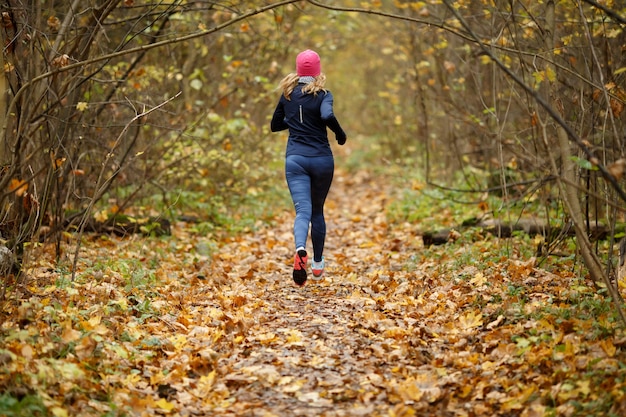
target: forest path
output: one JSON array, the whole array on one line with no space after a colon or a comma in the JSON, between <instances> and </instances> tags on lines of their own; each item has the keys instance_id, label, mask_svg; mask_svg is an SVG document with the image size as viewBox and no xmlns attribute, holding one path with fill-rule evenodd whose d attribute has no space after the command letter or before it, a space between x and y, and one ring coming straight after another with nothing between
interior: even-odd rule
<instances>
[{"instance_id":1,"label":"forest path","mask_svg":"<svg viewBox=\"0 0 626 417\"><path fill-rule=\"evenodd\" d=\"M352 176L338 171L326 205L326 216L328 229L325 253L327 267L322 281L312 281L309 261L309 280L304 287L296 287L291 278L293 213L285 213L284 220L272 228L264 229L251 236L242 236L220 250L209 276L235 279L228 308L232 310L234 304L240 304L240 313L232 319L234 328L241 332L234 350L219 360L218 369L229 398L222 408L213 409L216 414L231 415L349 416L387 414L386 409L401 401L399 396L389 401L386 385L394 376L406 372L405 366L420 364L420 359L394 343L408 335L405 320L368 286L375 281L383 282L402 268L404 254L400 253L400 239L394 237L384 219L389 183L377 181L365 171ZM411 251L410 242L403 241L402 247ZM239 265L233 266L233 259L244 258ZM250 253L249 258L240 254Z\"/></svg>"},{"instance_id":2,"label":"forest path","mask_svg":"<svg viewBox=\"0 0 626 417\"><path fill-rule=\"evenodd\" d=\"M259 220L254 231L233 235L208 234L194 224L176 223L171 237L157 238L86 235L74 283L53 261L54 246L42 246L38 263L12 300L6 301L0 349L0 387L17 399L33 392L55 416L233 416L256 417L287 416L462 416L626 415L626 334L617 325L609 303L578 278L572 262L550 271L538 267L536 259L524 256L519 243L471 234L443 246L425 248L417 232L423 224L387 224L386 209L396 195L391 181L364 171L349 175L338 169L327 205L326 279L297 288L291 279L294 211L287 207L271 225ZM425 214L444 220L452 216L445 208Z\"/></svg>"}]
</instances>

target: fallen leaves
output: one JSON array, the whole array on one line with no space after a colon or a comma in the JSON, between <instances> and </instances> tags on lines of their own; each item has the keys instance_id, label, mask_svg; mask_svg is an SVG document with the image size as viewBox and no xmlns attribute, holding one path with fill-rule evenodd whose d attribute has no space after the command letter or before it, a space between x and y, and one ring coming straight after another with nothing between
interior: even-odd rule
<instances>
[{"instance_id":1,"label":"fallen leaves","mask_svg":"<svg viewBox=\"0 0 626 417\"><path fill-rule=\"evenodd\" d=\"M221 242L215 254L197 251L204 238L178 225L172 238L144 240L137 237L90 242L85 247L77 280L72 283L50 270L43 255L41 274L34 268L31 275L38 281L25 301L8 305L0 343L0 387L16 397L24 388L46 400L46 408L53 415L101 415L120 412L132 415L359 415L540 416L551 414L574 415L584 406L621 411L626 397L623 336L615 327L604 300L566 271L551 272L538 268L536 260L494 255L498 242L477 242L475 251L460 237L453 247L423 248L410 225L388 225L380 211L390 196L365 173L345 178L339 175L329 198L326 279L300 288L292 287L290 275L290 221ZM112 249L125 255L119 259L109 258Z\"/></svg>"},{"instance_id":2,"label":"fallen leaves","mask_svg":"<svg viewBox=\"0 0 626 417\"><path fill-rule=\"evenodd\" d=\"M482 314L479 312L469 311L459 317L459 322L457 327L462 331L480 327L483 325Z\"/></svg>"}]
</instances>

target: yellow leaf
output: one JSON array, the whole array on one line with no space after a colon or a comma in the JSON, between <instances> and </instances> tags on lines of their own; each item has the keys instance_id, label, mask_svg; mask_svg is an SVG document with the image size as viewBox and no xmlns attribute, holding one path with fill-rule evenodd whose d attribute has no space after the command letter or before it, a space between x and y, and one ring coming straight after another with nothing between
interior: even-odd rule
<instances>
[{"instance_id":1,"label":"yellow leaf","mask_svg":"<svg viewBox=\"0 0 626 417\"><path fill-rule=\"evenodd\" d=\"M502 403L501 407L502 411L507 412L509 412L513 410L519 410L523 408L523 405L518 398L512 398L507 400L506 400Z\"/></svg>"},{"instance_id":2,"label":"yellow leaf","mask_svg":"<svg viewBox=\"0 0 626 417\"><path fill-rule=\"evenodd\" d=\"M512 410L519 410L524 408L525 404L536 391L538 389L534 386L529 386L524 389L521 393L515 397L510 398L504 401L501 407L503 411L508 412Z\"/></svg>"},{"instance_id":3,"label":"yellow leaf","mask_svg":"<svg viewBox=\"0 0 626 417\"><path fill-rule=\"evenodd\" d=\"M69 415L67 411L63 408L59 407L52 407L51 410L50 410L55 417L66 417Z\"/></svg>"},{"instance_id":4,"label":"yellow leaf","mask_svg":"<svg viewBox=\"0 0 626 417\"><path fill-rule=\"evenodd\" d=\"M134 373L127 375L123 382L125 386L129 387L130 388L134 388L136 385L141 379L141 378L138 374Z\"/></svg>"},{"instance_id":5,"label":"yellow leaf","mask_svg":"<svg viewBox=\"0 0 626 417\"><path fill-rule=\"evenodd\" d=\"M425 188L425 184L420 181L414 180L413 181L410 188L413 190L419 191Z\"/></svg>"},{"instance_id":6,"label":"yellow leaf","mask_svg":"<svg viewBox=\"0 0 626 417\"><path fill-rule=\"evenodd\" d=\"M599 343L602 349L608 357L613 357L616 353L617 350L613 343L609 340L603 340Z\"/></svg>"},{"instance_id":7,"label":"yellow leaf","mask_svg":"<svg viewBox=\"0 0 626 417\"><path fill-rule=\"evenodd\" d=\"M459 398L464 399L468 397L471 393L473 389L473 386L468 384L462 386L460 391L458 394Z\"/></svg>"},{"instance_id":8,"label":"yellow leaf","mask_svg":"<svg viewBox=\"0 0 626 417\"><path fill-rule=\"evenodd\" d=\"M387 338L392 338L398 340L400 340L410 334L410 332L403 328L399 327L394 327L389 329L385 330L384 335Z\"/></svg>"},{"instance_id":9,"label":"yellow leaf","mask_svg":"<svg viewBox=\"0 0 626 417\"><path fill-rule=\"evenodd\" d=\"M169 413L170 412L176 407L173 403L168 402L165 398L161 398L159 401L155 402L155 405L162 410Z\"/></svg>"},{"instance_id":10,"label":"yellow leaf","mask_svg":"<svg viewBox=\"0 0 626 417\"><path fill-rule=\"evenodd\" d=\"M54 368L55 377L60 379L58 380L73 381L81 378L84 376L84 372L77 364L73 363L69 363L59 360L53 364Z\"/></svg>"},{"instance_id":11,"label":"yellow leaf","mask_svg":"<svg viewBox=\"0 0 626 417\"><path fill-rule=\"evenodd\" d=\"M181 351L187 344L187 339L185 335L179 334L171 337L170 336L170 340L176 349L177 351Z\"/></svg>"},{"instance_id":12,"label":"yellow leaf","mask_svg":"<svg viewBox=\"0 0 626 417\"><path fill-rule=\"evenodd\" d=\"M304 379L293 381L289 381L288 379L282 378L279 382L279 385L283 386L282 391L285 393L295 393L299 391L300 391L307 381ZM289 378L293 379L293 377Z\"/></svg>"},{"instance_id":13,"label":"yellow leaf","mask_svg":"<svg viewBox=\"0 0 626 417\"><path fill-rule=\"evenodd\" d=\"M459 317L459 324L461 329L467 330L473 328L478 327L483 325L482 314L471 311L466 314Z\"/></svg>"},{"instance_id":14,"label":"yellow leaf","mask_svg":"<svg viewBox=\"0 0 626 417\"><path fill-rule=\"evenodd\" d=\"M105 222L108 218L108 213L106 209L104 209L96 213L94 213L94 219L99 222Z\"/></svg>"},{"instance_id":15,"label":"yellow leaf","mask_svg":"<svg viewBox=\"0 0 626 417\"><path fill-rule=\"evenodd\" d=\"M478 272L470 281L470 283L475 285L477 286L481 286L485 284L486 282L487 281L482 272Z\"/></svg>"},{"instance_id":16,"label":"yellow leaf","mask_svg":"<svg viewBox=\"0 0 626 417\"><path fill-rule=\"evenodd\" d=\"M576 386L577 384L577 391L585 397L589 395L591 391L590 386L591 381L589 380L579 380L581 381L577 381Z\"/></svg>"},{"instance_id":17,"label":"yellow leaf","mask_svg":"<svg viewBox=\"0 0 626 417\"><path fill-rule=\"evenodd\" d=\"M225 334L223 330L221 329L220 329L216 331L213 337L213 341L214 343L220 340Z\"/></svg>"},{"instance_id":18,"label":"yellow leaf","mask_svg":"<svg viewBox=\"0 0 626 417\"><path fill-rule=\"evenodd\" d=\"M102 316L98 315L95 315L87 321L82 321L81 324L84 330L93 332L100 335L105 335L109 333L110 329L101 323Z\"/></svg>"},{"instance_id":19,"label":"yellow leaf","mask_svg":"<svg viewBox=\"0 0 626 417\"><path fill-rule=\"evenodd\" d=\"M286 340L288 344L293 345L302 345L302 334L299 330L295 329L291 329L293 330L290 330Z\"/></svg>"},{"instance_id":20,"label":"yellow leaf","mask_svg":"<svg viewBox=\"0 0 626 417\"><path fill-rule=\"evenodd\" d=\"M423 395L423 393L418 386L414 378L410 378L403 382L397 387L397 391L401 398L405 401L420 401Z\"/></svg>"},{"instance_id":21,"label":"yellow leaf","mask_svg":"<svg viewBox=\"0 0 626 417\"><path fill-rule=\"evenodd\" d=\"M277 336L273 333L271 332L267 332L269 333L264 333L257 336L257 340L262 344L265 345L270 344L277 340Z\"/></svg>"},{"instance_id":22,"label":"yellow leaf","mask_svg":"<svg viewBox=\"0 0 626 417\"><path fill-rule=\"evenodd\" d=\"M194 395L203 398L210 394L211 391L215 382L216 373L214 369L207 375L201 376L194 391Z\"/></svg>"}]
</instances>

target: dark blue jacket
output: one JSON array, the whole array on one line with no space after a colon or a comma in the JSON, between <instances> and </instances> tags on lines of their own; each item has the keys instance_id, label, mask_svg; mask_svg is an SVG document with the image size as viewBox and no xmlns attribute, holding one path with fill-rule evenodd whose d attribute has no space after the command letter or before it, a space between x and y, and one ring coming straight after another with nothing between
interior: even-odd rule
<instances>
[{"instance_id":1,"label":"dark blue jacket","mask_svg":"<svg viewBox=\"0 0 626 417\"><path fill-rule=\"evenodd\" d=\"M274 113L271 122L271 128L272 132L289 129L289 136L286 151L286 156L294 155L309 156L332 156L326 128L330 128L334 132L339 143L345 142L346 135L333 113L333 97L330 91L321 91L316 94L302 94L302 88L305 84L296 85L291 95L291 100L287 100L282 94Z\"/></svg>"}]
</instances>

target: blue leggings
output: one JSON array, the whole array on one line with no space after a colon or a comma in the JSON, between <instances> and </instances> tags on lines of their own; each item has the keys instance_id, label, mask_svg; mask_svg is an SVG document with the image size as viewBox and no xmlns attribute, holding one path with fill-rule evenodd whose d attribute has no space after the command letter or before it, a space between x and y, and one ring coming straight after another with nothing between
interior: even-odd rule
<instances>
[{"instance_id":1,"label":"blue leggings","mask_svg":"<svg viewBox=\"0 0 626 417\"><path fill-rule=\"evenodd\" d=\"M286 158L285 166L286 178L296 212L293 230L296 248L302 247L306 248L306 244L310 223L311 227L311 237L315 262L321 262L323 253L326 233L326 225L323 211L325 200L330 189L334 173L334 160L332 156L310 157L291 155Z\"/></svg>"}]
</instances>

